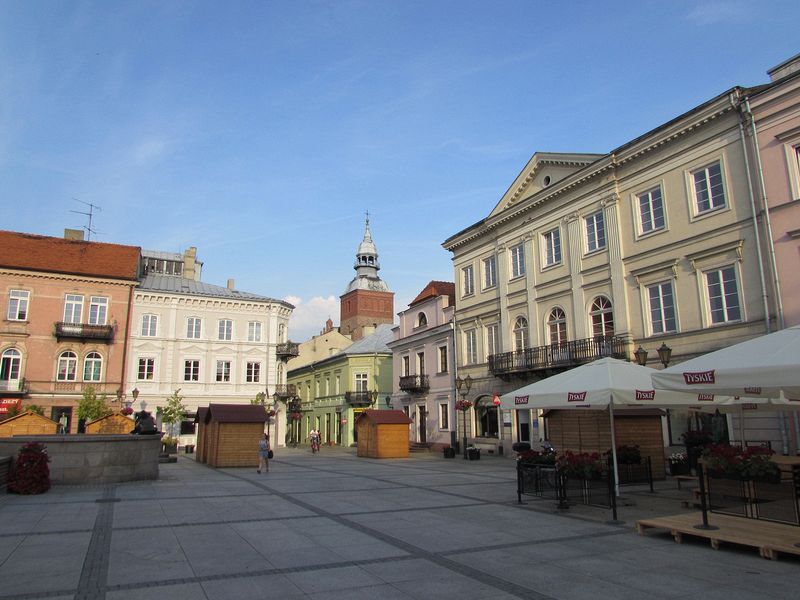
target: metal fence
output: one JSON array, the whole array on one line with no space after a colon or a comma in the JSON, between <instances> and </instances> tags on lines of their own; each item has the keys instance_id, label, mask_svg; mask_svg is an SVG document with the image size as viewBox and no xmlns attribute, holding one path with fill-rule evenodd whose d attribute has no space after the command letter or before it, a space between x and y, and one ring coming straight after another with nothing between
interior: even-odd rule
<instances>
[{"instance_id":1,"label":"metal fence","mask_svg":"<svg viewBox=\"0 0 800 600\"><path fill-rule=\"evenodd\" d=\"M572 504L580 504L610 508L613 512L613 519L616 520L616 497L614 492L613 477L610 471L606 471L600 476L596 478L586 478L569 476L566 472L555 467L517 462L517 488L518 502L522 503L522 495L530 495L555 501L559 508L567 508Z\"/></svg>"}]
</instances>

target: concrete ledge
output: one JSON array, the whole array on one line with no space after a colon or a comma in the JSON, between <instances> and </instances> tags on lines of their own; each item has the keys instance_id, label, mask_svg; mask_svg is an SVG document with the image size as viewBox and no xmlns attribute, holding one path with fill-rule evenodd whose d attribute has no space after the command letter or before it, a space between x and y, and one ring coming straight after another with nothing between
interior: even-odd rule
<instances>
[{"instance_id":1,"label":"concrete ledge","mask_svg":"<svg viewBox=\"0 0 800 600\"><path fill-rule=\"evenodd\" d=\"M110 434L108 435L41 435L17 436L10 438L0 438L0 456L5 455L16 458L20 447L27 443L34 442L45 445L50 459L50 475L52 484L91 484L114 483L137 480L159 479L158 457L161 447L160 436L141 436L126 434Z\"/></svg>"}]
</instances>

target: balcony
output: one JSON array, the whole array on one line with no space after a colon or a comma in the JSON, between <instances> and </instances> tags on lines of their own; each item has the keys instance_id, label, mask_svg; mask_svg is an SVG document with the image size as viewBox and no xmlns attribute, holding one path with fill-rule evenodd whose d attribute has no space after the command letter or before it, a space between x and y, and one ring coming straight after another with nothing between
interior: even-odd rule
<instances>
[{"instance_id":1,"label":"balcony","mask_svg":"<svg viewBox=\"0 0 800 600\"><path fill-rule=\"evenodd\" d=\"M276 349L276 354L278 359L284 362L299 355L299 344L291 342L287 342L285 343L277 344Z\"/></svg>"},{"instance_id":2,"label":"balcony","mask_svg":"<svg viewBox=\"0 0 800 600\"><path fill-rule=\"evenodd\" d=\"M277 384L273 396L274 400L284 401L296 396L296 388L295 384Z\"/></svg>"},{"instance_id":3,"label":"balcony","mask_svg":"<svg viewBox=\"0 0 800 600\"><path fill-rule=\"evenodd\" d=\"M349 391L345 393L345 402L350 405L356 407L365 407L372 406L378 394L376 392L364 391Z\"/></svg>"},{"instance_id":4,"label":"balcony","mask_svg":"<svg viewBox=\"0 0 800 600\"><path fill-rule=\"evenodd\" d=\"M429 375L409 375L400 377L399 382L399 386L400 390L410 393L426 393L429 389Z\"/></svg>"},{"instance_id":5,"label":"balcony","mask_svg":"<svg viewBox=\"0 0 800 600\"><path fill-rule=\"evenodd\" d=\"M0 380L0 394L7 396L21 396L27 393L28 389L24 379L12 380Z\"/></svg>"},{"instance_id":6,"label":"balcony","mask_svg":"<svg viewBox=\"0 0 800 600\"><path fill-rule=\"evenodd\" d=\"M77 323L56 322L55 327L55 335L58 340L66 339L95 340L112 341L114 336L114 327L111 325L92 325Z\"/></svg>"},{"instance_id":7,"label":"balcony","mask_svg":"<svg viewBox=\"0 0 800 600\"><path fill-rule=\"evenodd\" d=\"M609 336L577 340L560 344L531 348L520 351L508 352L489 356L489 370L493 375L505 379L512 375L524 375L528 373L547 371L561 371L602 358L608 357L627 360L628 341L624 338Z\"/></svg>"}]
</instances>

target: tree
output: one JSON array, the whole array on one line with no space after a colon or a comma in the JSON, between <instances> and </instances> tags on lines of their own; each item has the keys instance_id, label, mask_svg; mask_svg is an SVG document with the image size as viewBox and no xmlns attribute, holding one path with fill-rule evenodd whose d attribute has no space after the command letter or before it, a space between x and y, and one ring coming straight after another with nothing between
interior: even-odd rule
<instances>
[{"instance_id":1,"label":"tree","mask_svg":"<svg viewBox=\"0 0 800 600\"><path fill-rule=\"evenodd\" d=\"M44 416L45 409L41 406L34 404L27 404L26 407L27 411L33 412L41 416Z\"/></svg>"},{"instance_id":2,"label":"tree","mask_svg":"<svg viewBox=\"0 0 800 600\"><path fill-rule=\"evenodd\" d=\"M170 437L176 437L174 429L174 425L184 420L187 415L187 411L182 402L183 398L179 393L181 388L177 388L171 396L167 398L167 405L160 409L162 422L168 425Z\"/></svg>"},{"instance_id":3,"label":"tree","mask_svg":"<svg viewBox=\"0 0 800 600\"><path fill-rule=\"evenodd\" d=\"M82 399L78 401L78 419L87 422L93 421L112 414L113 410L107 405L107 397L104 393L102 396L97 396L95 389L91 386L87 386L83 393Z\"/></svg>"}]
</instances>

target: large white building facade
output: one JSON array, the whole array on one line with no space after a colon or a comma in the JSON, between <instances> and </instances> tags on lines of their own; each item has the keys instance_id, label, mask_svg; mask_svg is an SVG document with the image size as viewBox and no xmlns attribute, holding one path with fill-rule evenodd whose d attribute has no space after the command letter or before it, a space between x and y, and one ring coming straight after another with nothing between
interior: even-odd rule
<instances>
[{"instance_id":1,"label":"large white building facade","mask_svg":"<svg viewBox=\"0 0 800 600\"><path fill-rule=\"evenodd\" d=\"M152 265L148 258L158 257L160 268L148 267L134 293L126 387L137 390L138 396L133 409L155 411L178 389L190 414L212 403L246 404L263 392L268 404L286 384L285 352L289 317L294 307L286 302L234 289L232 280L226 288L201 282L199 272L167 262L184 263L187 255L143 252L143 265ZM279 412L272 430L274 443L283 443L285 435L285 411L281 412L281 404L275 403ZM193 251L188 253L193 264Z\"/></svg>"},{"instance_id":2,"label":"large white building facade","mask_svg":"<svg viewBox=\"0 0 800 600\"><path fill-rule=\"evenodd\" d=\"M676 362L768 332L776 323L775 289L764 270L769 248L747 171L752 168L752 145L740 107L749 90L734 88L605 155L536 153L486 218L449 238L443 245L453 253L456 282L456 343L459 374L475 380L469 398L478 402L467 423L470 441L504 446L507 452L515 441L536 441L547 435L536 412L500 410L484 399L518 388L525 383L603 356L631 359L639 347L649 352L649 366L660 366L656 350L665 346L672 350L670 361ZM796 427L784 417L746 421L748 439L770 441L777 451L797 448ZM680 436L699 416L672 410L664 431L666 445L680 444ZM729 432L739 431L729 415Z\"/></svg>"}]
</instances>

